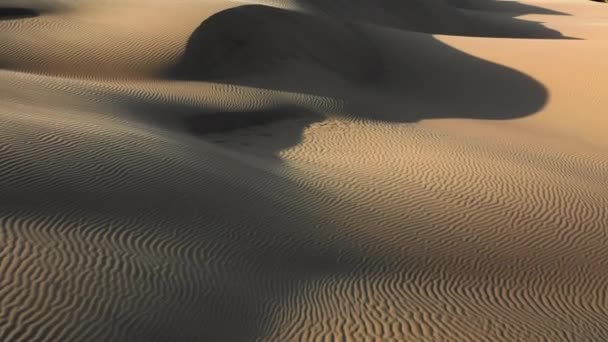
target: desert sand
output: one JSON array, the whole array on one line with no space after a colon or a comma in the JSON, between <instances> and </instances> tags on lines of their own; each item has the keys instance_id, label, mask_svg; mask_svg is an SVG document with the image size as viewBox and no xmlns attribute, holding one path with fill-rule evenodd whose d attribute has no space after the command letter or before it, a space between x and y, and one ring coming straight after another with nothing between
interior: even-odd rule
<instances>
[{"instance_id":1,"label":"desert sand","mask_svg":"<svg viewBox=\"0 0 608 342\"><path fill-rule=\"evenodd\" d=\"M0 0L0 341L608 341L608 4L582 0L259 0Z\"/></svg>"}]
</instances>

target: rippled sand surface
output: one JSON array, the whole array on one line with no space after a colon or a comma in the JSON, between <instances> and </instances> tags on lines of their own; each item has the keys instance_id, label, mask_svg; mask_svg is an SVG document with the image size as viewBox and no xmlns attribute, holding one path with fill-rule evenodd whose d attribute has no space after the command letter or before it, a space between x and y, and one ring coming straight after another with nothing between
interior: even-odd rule
<instances>
[{"instance_id":1,"label":"rippled sand surface","mask_svg":"<svg viewBox=\"0 0 608 342\"><path fill-rule=\"evenodd\" d=\"M608 341L608 4L577 0L528 0L524 2L483 0L251 0L0 0L0 341Z\"/></svg>"}]
</instances>

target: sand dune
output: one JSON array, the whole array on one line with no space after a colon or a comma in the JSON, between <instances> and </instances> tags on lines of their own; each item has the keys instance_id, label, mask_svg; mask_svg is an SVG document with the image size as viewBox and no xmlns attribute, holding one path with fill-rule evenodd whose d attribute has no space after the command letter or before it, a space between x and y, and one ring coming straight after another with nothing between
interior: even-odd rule
<instances>
[{"instance_id":1,"label":"sand dune","mask_svg":"<svg viewBox=\"0 0 608 342\"><path fill-rule=\"evenodd\" d=\"M247 5L225 10L210 17L195 30L189 40L183 56L173 72L179 79L194 80L221 80L244 77L254 74L264 75L272 71L273 67L298 62L296 68L302 68L305 63L311 68L319 67L328 73L334 73L338 76L350 81L363 81L380 77L382 70L382 62L374 47L363 34L350 25L337 23L329 19L261 5Z\"/></svg>"},{"instance_id":2,"label":"sand dune","mask_svg":"<svg viewBox=\"0 0 608 342\"><path fill-rule=\"evenodd\" d=\"M608 151L606 108L608 7L599 3L570 0L321 1L135 0L0 0L0 329L1 341L608 341L608 272Z\"/></svg>"}]
</instances>

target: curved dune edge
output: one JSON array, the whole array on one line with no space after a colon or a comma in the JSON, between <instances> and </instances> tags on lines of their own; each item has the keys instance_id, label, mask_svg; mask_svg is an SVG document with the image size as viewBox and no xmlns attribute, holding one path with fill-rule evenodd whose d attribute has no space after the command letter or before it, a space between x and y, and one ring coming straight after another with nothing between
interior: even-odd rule
<instances>
[{"instance_id":1,"label":"curved dune edge","mask_svg":"<svg viewBox=\"0 0 608 342\"><path fill-rule=\"evenodd\" d=\"M196 80L222 80L272 72L272 68L279 64L299 63L323 69L353 82L370 80L381 77L382 69L382 60L375 50L375 46L365 38L364 33L349 24L336 23L332 20L287 10L260 5L245 5L226 10L210 16L191 35L182 58L173 72L179 79Z\"/></svg>"},{"instance_id":2,"label":"curved dune edge","mask_svg":"<svg viewBox=\"0 0 608 342\"><path fill-rule=\"evenodd\" d=\"M591 35L582 40L462 37L414 32L411 16L429 26L437 19L413 3L399 27L400 14L365 0L346 9L347 2L294 1L287 4L264 1L264 6L222 1L58 0L37 17L0 21L0 61L0 341L311 341L315 340L458 341L608 341L607 287L608 139L603 131L608 102L602 92L608 75L607 46ZM424 3L419 6L449 6L441 15L465 9L499 26L522 27L512 13L542 16L554 31L564 25L573 33L586 34L595 6L567 0L513 5L475 0ZM455 33L438 24L428 32ZM40 9L44 1L31 1L23 7ZM526 25L523 35L543 29ZM452 17L455 25L468 16ZM234 38L243 44L224 45Z\"/></svg>"}]
</instances>

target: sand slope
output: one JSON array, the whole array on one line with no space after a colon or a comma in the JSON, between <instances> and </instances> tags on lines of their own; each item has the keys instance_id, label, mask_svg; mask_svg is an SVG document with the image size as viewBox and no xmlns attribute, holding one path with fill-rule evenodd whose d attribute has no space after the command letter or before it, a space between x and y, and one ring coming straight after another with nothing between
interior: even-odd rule
<instances>
[{"instance_id":1,"label":"sand slope","mask_svg":"<svg viewBox=\"0 0 608 342\"><path fill-rule=\"evenodd\" d=\"M412 1L250 1L204 0L154 1L132 0L0 0L0 313L0 341L608 341L608 247L608 146L606 113L608 6L575 0L510 2L486 0Z\"/></svg>"}]
</instances>

